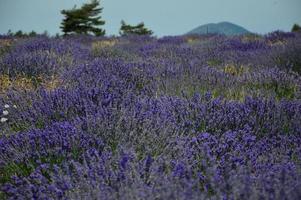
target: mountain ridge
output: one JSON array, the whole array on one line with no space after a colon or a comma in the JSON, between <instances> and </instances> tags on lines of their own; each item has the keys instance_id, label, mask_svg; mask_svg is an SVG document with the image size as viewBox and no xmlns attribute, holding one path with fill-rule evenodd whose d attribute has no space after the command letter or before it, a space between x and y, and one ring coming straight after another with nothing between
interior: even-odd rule
<instances>
[{"instance_id":1,"label":"mountain ridge","mask_svg":"<svg viewBox=\"0 0 301 200\"><path fill-rule=\"evenodd\" d=\"M233 23L224 21L225 22L214 23L210 23L199 26L198 27L193 29L187 33L185 34L197 34L201 35L208 34L218 34L230 36L233 35L239 35L252 33L243 27Z\"/></svg>"}]
</instances>

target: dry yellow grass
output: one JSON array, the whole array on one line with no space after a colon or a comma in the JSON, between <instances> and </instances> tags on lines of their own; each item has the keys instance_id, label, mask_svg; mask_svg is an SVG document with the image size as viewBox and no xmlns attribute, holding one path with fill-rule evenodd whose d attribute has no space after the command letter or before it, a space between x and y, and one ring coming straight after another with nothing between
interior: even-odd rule
<instances>
[{"instance_id":1,"label":"dry yellow grass","mask_svg":"<svg viewBox=\"0 0 301 200\"><path fill-rule=\"evenodd\" d=\"M239 76L245 73L246 72L248 72L248 67L242 65L240 66L239 67L231 64L229 64L225 66L224 69L224 73L230 74L234 76Z\"/></svg>"},{"instance_id":2,"label":"dry yellow grass","mask_svg":"<svg viewBox=\"0 0 301 200\"><path fill-rule=\"evenodd\" d=\"M0 75L0 94L4 94L10 89L20 90L25 91L34 90L38 87L43 87L47 89L48 90L53 90L57 88L62 84L61 80L57 77L53 76L47 79L45 79L42 77L38 77L30 78L23 76L16 76L18 77L12 79L7 75Z\"/></svg>"},{"instance_id":3,"label":"dry yellow grass","mask_svg":"<svg viewBox=\"0 0 301 200\"><path fill-rule=\"evenodd\" d=\"M101 48L110 47L114 46L117 42L118 41L113 39L111 40L105 40L97 41L92 43L92 47L93 51L95 49Z\"/></svg>"},{"instance_id":4,"label":"dry yellow grass","mask_svg":"<svg viewBox=\"0 0 301 200\"><path fill-rule=\"evenodd\" d=\"M188 38L187 41L187 43L192 44L199 42L199 40L197 39L192 38Z\"/></svg>"},{"instance_id":5,"label":"dry yellow grass","mask_svg":"<svg viewBox=\"0 0 301 200\"><path fill-rule=\"evenodd\" d=\"M52 76L49 80L42 82L42 86L48 90L53 90L59 87L62 83L62 82L58 77Z\"/></svg>"},{"instance_id":6,"label":"dry yellow grass","mask_svg":"<svg viewBox=\"0 0 301 200\"><path fill-rule=\"evenodd\" d=\"M0 39L0 46L11 46L13 42L13 40L11 39Z\"/></svg>"},{"instance_id":7,"label":"dry yellow grass","mask_svg":"<svg viewBox=\"0 0 301 200\"><path fill-rule=\"evenodd\" d=\"M200 42L200 38L196 36L187 36L185 39L188 44L194 44Z\"/></svg>"},{"instance_id":8,"label":"dry yellow grass","mask_svg":"<svg viewBox=\"0 0 301 200\"><path fill-rule=\"evenodd\" d=\"M286 43L287 42L283 41L277 40L279 41L273 41L275 42L270 41L269 40L268 45L273 46L282 46L286 44Z\"/></svg>"},{"instance_id":9,"label":"dry yellow grass","mask_svg":"<svg viewBox=\"0 0 301 200\"><path fill-rule=\"evenodd\" d=\"M256 35L245 35L243 36L242 37L242 42L246 42L259 41L264 41L264 38L262 36Z\"/></svg>"},{"instance_id":10,"label":"dry yellow grass","mask_svg":"<svg viewBox=\"0 0 301 200\"><path fill-rule=\"evenodd\" d=\"M9 87L11 83L8 75L0 75L0 90L1 92Z\"/></svg>"},{"instance_id":11,"label":"dry yellow grass","mask_svg":"<svg viewBox=\"0 0 301 200\"><path fill-rule=\"evenodd\" d=\"M117 40L115 39L111 39L109 40L105 40L97 41L92 43L92 51L94 55L98 55L99 53L103 51L103 49L107 49L114 46L115 44L116 46Z\"/></svg>"},{"instance_id":12,"label":"dry yellow grass","mask_svg":"<svg viewBox=\"0 0 301 200\"><path fill-rule=\"evenodd\" d=\"M18 89L23 90L30 90L34 89L34 85L31 79L25 77L19 76L13 79L12 79L7 75L0 75L0 92L3 93L4 93L10 88Z\"/></svg>"}]
</instances>

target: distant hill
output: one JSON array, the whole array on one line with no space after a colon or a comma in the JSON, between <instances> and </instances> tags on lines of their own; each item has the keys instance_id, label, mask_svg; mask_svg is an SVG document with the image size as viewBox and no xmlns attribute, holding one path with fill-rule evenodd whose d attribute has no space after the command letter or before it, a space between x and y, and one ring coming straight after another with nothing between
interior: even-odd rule
<instances>
[{"instance_id":1,"label":"distant hill","mask_svg":"<svg viewBox=\"0 0 301 200\"><path fill-rule=\"evenodd\" d=\"M208 34L218 34L230 36L234 35L238 35L250 33L249 31L242 27L232 23L228 22L223 22L219 23L211 23L200 26L194 29L187 33L188 34L201 34L199 35Z\"/></svg>"}]
</instances>

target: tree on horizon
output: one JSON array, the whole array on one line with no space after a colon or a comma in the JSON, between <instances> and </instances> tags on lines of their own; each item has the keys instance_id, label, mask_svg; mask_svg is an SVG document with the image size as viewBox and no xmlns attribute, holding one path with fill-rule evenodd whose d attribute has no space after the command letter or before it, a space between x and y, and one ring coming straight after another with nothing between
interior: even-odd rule
<instances>
[{"instance_id":1,"label":"tree on horizon","mask_svg":"<svg viewBox=\"0 0 301 200\"><path fill-rule=\"evenodd\" d=\"M121 21L121 25L120 32L119 30L120 35L124 36L125 35L152 35L153 33L153 31L149 30L145 27L144 23L142 22L135 26L130 25L125 23L125 21L123 20Z\"/></svg>"},{"instance_id":2,"label":"tree on horizon","mask_svg":"<svg viewBox=\"0 0 301 200\"><path fill-rule=\"evenodd\" d=\"M297 24L294 24L291 31L294 32L300 31L301 30L301 26Z\"/></svg>"},{"instance_id":3,"label":"tree on horizon","mask_svg":"<svg viewBox=\"0 0 301 200\"><path fill-rule=\"evenodd\" d=\"M69 10L62 10L60 13L64 15L64 18L61 24L61 28L64 33L64 35L73 34L93 34L96 36L101 36L105 35L105 30L99 27L105 24L105 20L101 20L101 16L100 15L102 12L103 8L98 6L100 6L100 0L92 0L90 1L92 2L83 4L80 8L76 8L76 6Z\"/></svg>"}]
</instances>

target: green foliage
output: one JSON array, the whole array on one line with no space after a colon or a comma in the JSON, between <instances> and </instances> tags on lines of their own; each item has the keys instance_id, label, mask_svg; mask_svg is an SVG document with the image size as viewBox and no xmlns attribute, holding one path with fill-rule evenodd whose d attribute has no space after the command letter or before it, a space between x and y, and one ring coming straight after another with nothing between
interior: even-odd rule
<instances>
[{"instance_id":1,"label":"green foliage","mask_svg":"<svg viewBox=\"0 0 301 200\"><path fill-rule=\"evenodd\" d=\"M30 127L30 125L28 123L24 122L16 122L12 124L11 127L11 131L14 132L19 132L28 130Z\"/></svg>"},{"instance_id":2,"label":"green foliage","mask_svg":"<svg viewBox=\"0 0 301 200\"><path fill-rule=\"evenodd\" d=\"M292 99L295 97L296 91L297 89L295 85L281 84L276 82L272 82L270 83L266 83L262 84L256 83L250 83L249 86L252 90L261 90L273 92L275 95L276 99L280 100L284 98L287 99Z\"/></svg>"},{"instance_id":3,"label":"green foliage","mask_svg":"<svg viewBox=\"0 0 301 200\"><path fill-rule=\"evenodd\" d=\"M25 35L25 33L24 33L20 30L18 31L13 35L16 37L24 37Z\"/></svg>"},{"instance_id":4,"label":"green foliage","mask_svg":"<svg viewBox=\"0 0 301 200\"><path fill-rule=\"evenodd\" d=\"M28 35L29 37L33 37L37 36L37 33L35 31L31 31Z\"/></svg>"},{"instance_id":5,"label":"green foliage","mask_svg":"<svg viewBox=\"0 0 301 200\"><path fill-rule=\"evenodd\" d=\"M16 175L20 177L25 177L29 176L40 164L48 163L52 167L55 165L60 165L67 159L66 155L62 154L63 155L58 155L49 153L48 155L38 158L40 159L35 159L31 158L25 162L14 162L8 163L4 166L0 166L0 184L11 182L12 178L12 176ZM72 148L71 151L71 159L72 159L80 161L80 157L83 152L80 149L76 148ZM46 178L50 178L46 171L44 171L43 174Z\"/></svg>"},{"instance_id":6,"label":"green foliage","mask_svg":"<svg viewBox=\"0 0 301 200\"><path fill-rule=\"evenodd\" d=\"M301 29L300 25L296 24L294 24L292 28L292 32L297 32L301 30Z\"/></svg>"},{"instance_id":7,"label":"green foliage","mask_svg":"<svg viewBox=\"0 0 301 200\"><path fill-rule=\"evenodd\" d=\"M41 118L37 120L35 126L36 128L41 129L45 128L46 125L45 124L44 120Z\"/></svg>"},{"instance_id":8,"label":"green foliage","mask_svg":"<svg viewBox=\"0 0 301 200\"><path fill-rule=\"evenodd\" d=\"M28 164L22 163L9 163L11 164L7 164L7 165L0 168L0 182L1 184L6 183L11 181L11 177L14 175L23 176L21 177L28 176L29 176L31 172L32 172L34 168L32 165L32 163Z\"/></svg>"},{"instance_id":9,"label":"green foliage","mask_svg":"<svg viewBox=\"0 0 301 200\"><path fill-rule=\"evenodd\" d=\"M207 61L208 66L213 66L211 67L221 65L222 63L220 60L216 59L212 59Z\"/></svg>"},{"instance_id":10,"label":"green foliage","mask_svg":"<svg viewBox=\"0 0 301 200\"><path fill-rule=\"evenodd\" d=\"M10 28L7 33L6 34L6 35L11 36L15 35L14 34L11 30Z\"/></svg>"},{"instance_id":11,"label":"green foliage","mask_svg":"<svg viewBox=\"0 0 301 200\"><path fill-rule=\"evenodd\" d=\"M61 12L64 16L65 17L62 22L61 24L61 28L65 35L72 33L79 34L89 34L91 33L97 36L101 36L105 35L105 30L104 30L98 27L101 26L105 24L105 21L101 20L101 16L97 16L102 12L103 8L99 8L100 2L99 0L93 0L89 3L83 4L82 7L77 9L76 7L70 10L62 10Z\"/></svg>"},{"instance_id":12,"label":"green foliage","mask_svg":"<svg viewBox=\"0 0 301 200\"><path fill-rule=\"evenodd\" d=\"M10 30L9 29L6 35L10 36L19 37L34 37L38 35L35 31L32 30L32 31L28 33L24 32L21 30L20 30L16 32L15 33ZM44 34L46 32L45 30Z\"/></svg>"},{"instance_id":13,"label":"green foliage","mask_svg":"<svg viewBox=\"0 0 301 200\"><path fill-rule=\"evenodd\" d=\"M124 36L125 35L151 35L154 33L150 30L149 30L145 27L143 26L145 26L143 22L139 23L138 25L134 26L127 24L122 20L121 23L121 27L119 33Z\"/></svg>"}]
</instances>

